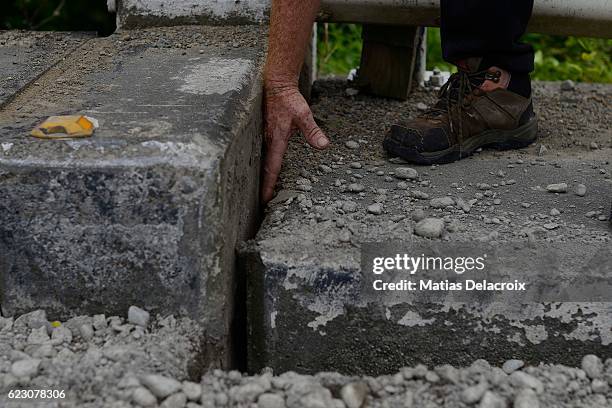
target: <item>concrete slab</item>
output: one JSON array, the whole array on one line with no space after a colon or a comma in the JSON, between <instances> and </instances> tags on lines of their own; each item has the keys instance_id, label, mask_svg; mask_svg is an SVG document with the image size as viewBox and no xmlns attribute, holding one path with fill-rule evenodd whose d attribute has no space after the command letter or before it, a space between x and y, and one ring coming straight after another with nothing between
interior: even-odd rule
<instances>
[{"instance_id":1,"label":"concrete slab","mask_svg":"<svg viewBox=\"0 0 612 408\"><path fill-rule=\"evenodd\" d=\"M161 0L124 0L119 3L118 16L118 25L122 28L135 28L183 24L208 24L212 23L235 24L258 24L268 20L270 0L230 1L205 1L183 0L168 2Z\"/></svg>"},{"instance_id":2,"label":"concrete slab","mask_svg":"<svg viewBox=\"0 0 612 408\"><path fill-rule=\"evenodd\" d=\"M22 89L64 58L71 52L91 38L94 34L82 33L46 32L0 31L0 70L3 74L0 80L0 107L4 105L9 101Z\"/></svg>"},{"instance_id":3,"label":"concrete slab","mask_svg":"<svg viewBox=\"0 0 612 408\"><path fill-rule=\"evenodd\" d=\"M345 94L345 82L326 81L315 84L314 114L333 141L333 148L322 153L311 150L298 137L292 140L282 175L281 191L271 205L255 241L243 249L243 261L249 275L249 366L252 372L269 365L277 372L295 370L309 373L331 369L350 374L380 374L418 363L468 365L478 357L499 365L509 358L520 358L535 364L545 361L577 365L585 352L612 357L612 302L609 281L612 274L612 236L607 219L612 198L612 135L608 126L610 86L583 86L572 92L559 92L559 84L536 84L536 104L541 121L540 142L522 151L498 152L485 151L461 162L442 166L410 166L385 156L380 145L387 125L417 115L421 103L432 104L434 93L418 92L406 103ZM443 256L489 255L486 271L528 282L531 290L526 298L512 293L487 299L464 298L446 293L431 298L397 291L374 292L370 287L376 276L362 262L363 252L387 254L390 242L414 256L436 254ZM439 219L444 228L441 238L427 239L415 234L415 220L425 216ZM548 184L568 183L568 193L548 193ZM412 277L398 273L381 278L389 283ZM415 177L401 176L400 167L412 167L419 175ZM578 184L586 185L586 196L573 193ZM415 279L437 276L427 271L419 271ZM570 297L563 297L552 289L566 289Z\"/></svg>"},{"instance_id":4,"label":"concrete slab","mask_svg":"<svg viewBox=\"0 0 612 408\"><path fill-rule=\"evenodd\" d=\"M41 85L26 89L0 111L0 278L2 313L9 316L36 308L45 308L51 318L64 319L77 314L119 314L135 303L155 313L185 315L202 323L206 365L227 366L230 360L230 328L233 318L234 268L235 242L252 237L256 223L261 135L261 72L264 36L258 27L178 27L137 31L91 40L37 80ZM96 118L100 126L92 138L68 141L43 141L27 135L33 126L51 115L80 113Z\"/></svg>"}]
</instances>

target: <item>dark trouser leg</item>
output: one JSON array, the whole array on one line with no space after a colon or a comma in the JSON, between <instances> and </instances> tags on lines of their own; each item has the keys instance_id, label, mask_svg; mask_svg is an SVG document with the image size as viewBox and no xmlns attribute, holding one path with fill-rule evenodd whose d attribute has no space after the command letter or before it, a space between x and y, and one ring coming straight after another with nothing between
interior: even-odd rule
<instances>
[{"instance_id":1,"label":"dark trouser leg","mask_svg":"<svg viewBox=\"0 0 612 408\"><path fill-rule=\"evenodd\" d=\"M519 42L520 37L524 34L533 8L533 0L441 0L441 34L443 55L446 61L453 63L470 58L483 58L479 67L483 69L492 66L496 66L516 74L527 74L534 69L534 54L533 49L530 45Z\"/></svg>"}]
</instances>

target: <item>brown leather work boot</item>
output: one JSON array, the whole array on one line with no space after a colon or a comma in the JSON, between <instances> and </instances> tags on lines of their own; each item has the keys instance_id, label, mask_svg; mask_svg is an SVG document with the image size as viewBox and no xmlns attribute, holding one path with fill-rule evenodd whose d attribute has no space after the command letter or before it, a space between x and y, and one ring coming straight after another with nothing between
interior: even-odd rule
<instances>
[{"instance_id":1,"label":"brown leather work boot","mask_svg":"<svg viewBox=\"0 0 612 408\"><path fill-rule=\"evenodd\" d=\"M487 70L472 73L462 70L452 75L449 80L440 90L438 102L422 115L404 125L393 125L384 140L383 147L390 154L411 162L421 164L449 163L469 156L480 147L490 147L500 149L510 149L526 147L537 139L537 119L533 111L532 100L506 89L510 78L507 72L494 67Z\"/></svg>"}]
</instances>

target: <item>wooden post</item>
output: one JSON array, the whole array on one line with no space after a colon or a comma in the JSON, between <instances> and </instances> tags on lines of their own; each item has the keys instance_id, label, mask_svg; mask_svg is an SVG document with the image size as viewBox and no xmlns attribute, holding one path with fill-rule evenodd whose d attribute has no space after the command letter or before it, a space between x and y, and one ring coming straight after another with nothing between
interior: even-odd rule
<instances>
[{"instance_id":1,"label":"wooden post","mask_svg":"<svg viewBox=\"0 0 612 408\"><path fill-rule=\"evenodd\" d=\"M374 25L369 24L363 26L363 46L357 82L358 87L366 92L374 95L405 100L411 91L418 51L423 33L422 29L412 26Z\"/></svg>"}]
</instances>

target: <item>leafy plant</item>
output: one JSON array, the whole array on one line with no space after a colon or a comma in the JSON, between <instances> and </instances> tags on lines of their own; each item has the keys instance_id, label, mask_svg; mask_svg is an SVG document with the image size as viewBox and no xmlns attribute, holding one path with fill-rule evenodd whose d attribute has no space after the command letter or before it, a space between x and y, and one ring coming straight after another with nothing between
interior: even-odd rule
<instances>
[{"instance_id":1,"label":"leafy plant","mask_svg":"<svg viewBox=\"0 0 612 408\"><path fill-rule=\"evenodd\" d=\"M536 52L535 57L535 70L532 77L538 80L562 80L569 79L581 82L591 82L612 83L612 40L606 39L583 38L568 36L554 36L539 34L526 34L523 40L533 45ZM318 35L319 71L321 75L345 75L353 68L359 66L361 47L361 27L353 24L318 24ZM455 67L443 60L440 44L440 30L436 28L428 28L427 68L432 69L436 67L442 70L454 71Z\"/></svg>"},{"instance_id":2,"label":"leafy plant","mask_svg":"<svg viewBox=\"0 0 612 408\"><path fill-rule=\"evenodd\" d=\"M9 1L1 0L0 5L0 29L17 29L63 31L96 31L101 35L110 35L115 29L115 16L107 11L106 0L73 1L69 0L17 0Z\"/></svg>"},{"instance_id":3,"label":"leafy plant","mask_svg":"<svg viewBox=\"0 0 612 408\"><path fill-rule=\"evenodd\" d=\"M346 74L353 68L359 67L362 46L361 35L361 25L353 24L332 24L324 23L317 25L318 29L317 31L318 41L317 47L318 51L318 65L319 75L342 74Z\"/></svg>"}]
</instances>

